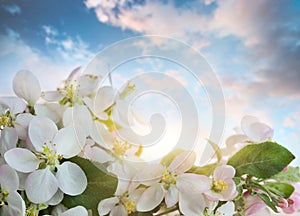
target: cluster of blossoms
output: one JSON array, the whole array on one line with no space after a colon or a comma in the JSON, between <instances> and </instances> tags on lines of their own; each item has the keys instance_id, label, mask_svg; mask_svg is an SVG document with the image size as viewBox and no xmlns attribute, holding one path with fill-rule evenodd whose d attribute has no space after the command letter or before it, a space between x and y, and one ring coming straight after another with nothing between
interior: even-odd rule
<instances>
[{"instance_id":1,"label":"cluster of blossoms","mask_svg":"<svg viewBox=\"0 0 300 216\"><path fill-rule=\"evenodd\" d=\"M286 149L272 141L273 129L251 116L243 117L241 129L237 129L237 134L228 138L225 147L220 148L210 142L216 150L216 159L204 166L195 165L196 153L188 150L176 150L167 155L158 163L145 163L140 157L143 150L142 145L134 145L123 139L119 134L130 130L134 123L144 121L137 111L132 108L126 100L126 96L136 89L130 82L120 93L111 86L98 87L103 77L91 75L80 75L80 68L76 68L56 91L42 92L38 79L30 71L19 71L13 79L13 89L17 97L0 97L0 215L9 216L35 216L42 215L77 216L98 215L102 216L151 215L222 216L245 215L255 215L292 214L300 211L300 176L298 168L288 167L294 156ZM98 168L98 172L92 171L88 166Z\"/></svg>"}]
</instances>

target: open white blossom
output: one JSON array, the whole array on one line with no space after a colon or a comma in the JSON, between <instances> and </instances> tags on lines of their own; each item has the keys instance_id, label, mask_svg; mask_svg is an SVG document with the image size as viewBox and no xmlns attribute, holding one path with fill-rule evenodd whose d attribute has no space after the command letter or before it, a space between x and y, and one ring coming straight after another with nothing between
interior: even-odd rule
<instances>
[{"instance_id":1,"label":"open white blossom","mask_svg":"<svg viewBox=\"0 0 300 216\"><path fill-rule=\"evenodd\" d=\"M186 215L195 216L203 212L206 206L206 202L203 193L210 189L211 180L205 176L189 173L184 173L187 171L193 166L196 156L194 152L184 151L173 159L172 163L167 168L161 165L149 166L150 170L146 169L137 177L140 179L144 178L143 184L149 184L149 186L141 196L137 203L137 210L143 212L152 210L157 206L165 199L166 206L169 208L179 202L180 211Z\"/></svg>"},{"instance_id":2,"label":"open white blossom","mask_svg":"<svg viewBox=\"0 0 300 216\"><path fill-rule=\"evenodd\" d=\"M29 128L29 135L31 142L35 149L34 153L24 148L15 148L6 152L4 156L7 163L16 170L20 172L29 173L25 185L26 194L31 201L35 203L45 203L51 199L59 189L66 194L73 195L81 194L85 189L87 185L87 180L85 174L78 165L68 161L61 164L60 161L63 158L70 158L78 154L81 150L81 146L85 139L85 137L79 138L72 127L64 128L58 130L56 125L49 119L44 117L34 117L30 123Z\"/></svg>"}]
</instances>

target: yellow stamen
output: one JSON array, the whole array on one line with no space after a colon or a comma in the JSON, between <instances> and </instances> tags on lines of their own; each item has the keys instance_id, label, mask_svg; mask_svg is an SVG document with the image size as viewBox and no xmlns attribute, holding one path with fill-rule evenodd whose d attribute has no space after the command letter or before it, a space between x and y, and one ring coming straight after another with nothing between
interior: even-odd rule
<instances>
[{"instance_id":1,"label":"yellow stamen","mask_svg":"<svg viewBox=\"0 0 300 216\"><path fill-rule=\"evenodd\" d=\"M141 144L138 149L135 153L136 156L139 157L140 157L143 151L143 147Z\"/></svg>"},{"instance_id":2,"label":"yellow stamen","mask_svg":"<svg viewBox=\"0 0 300 216\"><path fill-rule=\"evenodd\" d=\"M11 127L12 125L12 120L10 116L10 115L5 113L5 114L0 115L0 129L3 130L5 126L6 127Z\"/></svg>"},{"instance_id":3,"label":"yellow stamen","mask_svg":"<svg viewBox=\"0 0 300 216\"><path fill-rule=\"evenodd\" d=\"M116 139L114 145L113 144L113 149L114 153L118 156L125 156L126 151L132 147L133 146L126 141L125 142L120 140Z\"/></svg>"},{"instance_id":4,"label":"yellow stamen","mask_svg":"<svg viewBox=\"0 0 300 216\"><path fill-rule=\"evenodd\" d=\"M124 199L123 202L123 204L126 210L127 214L131 214L131 213L135 212L136 206L136 202L134 201L129 200L131 199Z\"/></svg>"},{"instance_id":5,"label":"yellow stamen","mask_svg":"<svg viewBox=\"0 0 300 216\"><path fill-rule=\"evenodd\" d=\"M218 193L224 190L227 190L228 188L228 186L226 182L221 180L217 181L214 181L213 183L212 190Z\"/></svg>"},{"instance_id":6,"label":"yellow stamen","mask_svg":"<svg viewBox=\"0 0 300 216\"><path fill-rule=\"evenodd\" d=\"M172 184L175 185L176 183L176 176L173 174L167 171L165 171L162 176L161 181L162 182L165 189L168 190Z\"/></svg>"}]
</instances>

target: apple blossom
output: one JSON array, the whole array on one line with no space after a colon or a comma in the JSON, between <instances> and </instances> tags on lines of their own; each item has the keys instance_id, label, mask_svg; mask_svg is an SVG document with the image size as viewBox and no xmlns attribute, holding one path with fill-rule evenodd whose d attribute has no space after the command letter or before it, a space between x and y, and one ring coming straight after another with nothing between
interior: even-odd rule
<instances>
[{"instance_id":1,"label":"apple blossom","mask_svg":"<svg viewBox=\"0 0 300 216\"><path fill-rule=\"evenodd\" d=\"M140 175L137 179L141 179L142 184L150 185L143 193L137 203L137 210L143 212L152 210L157 206L165 199L166 206L169 208L173 206L179 201L179 205L180 211L187 215L199 215L204 211L206 203L203 195L202 194L210 188L210 179L205 176L189 173L184 173L187 171L193 166L196 156L194 152L184 151L173 159L172 163L167 167L160 165L152 166L154 165L149 165L150 170L146 169Z\"/></svg>"},{"instance_id":2,"label":"apple blossom","mask_svg":"<svg viewBox=\"0 0 300 216\"><path fill-rule=\"evenodd\" d=\"M233 180L233 178L235 175L235 170L232 166L226 165L222 165L214 169L213 178L210 190L205 192L204 193L209 200L214 201L219 201L217 200L224 201L230 201L234 199L237 195L236 186Z\"/></svg>"},{"instance_id":3,"label":"apple blossom","mask_svg":"<svg viewBox=\"0 0 300 216\"><path fill-rule=\"evenodd\" d=\"M70 195L77 195L82 193L86 189L87 181L85 174L78 165L68 161L61 164L60 161L63 158L70 158L80 153L81 145L85 138L81 139L77 137L74 128L70 127L58 130L55 124L49 119L45 117L34 117L30 123L29 128L29 137L35 149L34 152L21 148L15 148L6 152L4 156L7 163L19 172L30 173L25 183L25 190L28 197L33 203L44 203L50 200L58 190L58 188L63 192Z\"/></svg>"}]
</instances>

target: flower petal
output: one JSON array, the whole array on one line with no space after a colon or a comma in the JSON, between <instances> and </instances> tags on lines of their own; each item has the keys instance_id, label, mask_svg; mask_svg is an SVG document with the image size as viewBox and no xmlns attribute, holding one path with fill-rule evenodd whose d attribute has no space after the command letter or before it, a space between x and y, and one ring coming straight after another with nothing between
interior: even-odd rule
<instances>
[{"instance_id":1,"label":"flower petal","mask_svg":"<svg viewBox=\"0 0 300 216\"><path fill-rule=\"evenodd\" d=\"M0 152L2 155L9 150L16 147L16 144L18 140L17 130L16 132L15 128L7 127L6 127L2 130L0 138Z\"/></svg>"},{"instance_id":2,"label":"flower petal","mask_svg":"<svg viewBox=\"0 0 300 216\"><path fill-rule=\"evenodd\" d=\"M56 123L58 123L60 120L64 111L64 107L56 103L47 103L45 104L36 104L34 107L35 111L38 116L42 116L47 117Z\"/></svg>"},{"instance_id":3,"label":"flower petal","mask_svg":"<svg viewBox=\"0 0 300 216\"><path fill-rule=\"evenodd\" d=\"M5 215L8 215L14 216L17 215L25 215L26 206L24 201L19 193L15 191L11 191L8 196L7 198L8 208L9 206L8 212L9 213Z\"/></svg>"},{"instance_id":4,"label":"flower petal","mask_svg":"<svg viewBox=\"0 0 300 216\"><path fill-rule=\"evenodd\" d=\"M28 136L28 128L29 124L33 117L33 115L29 113L25 113L23 114L19 114L16 119L14 126L18 134L18 137L23 140L26 140Z\"/></svg>"},{"instance_id":5,"label":"flower petal","mask_svg":"<svg viewBox=\"0 0 300 216\"><path fill-rule=\"evenodd\" d=\"M226 203L217 209L217 213L219 213L221 215L228 216L232 216L234 213L234 203L232 202L228 202Z\"/></svg>"},{"instance_id":6,"label":"flower petal","mask_svg":"<svg viewBox=\"0 0 300 216\"><path fill-rule=\"evenodd\" d=\"M44 203L50 200L57 191L58 187L58 183L56 178L55 177L49 169L50 168L44 168L46 169L37 170L30 174L27 179L25 183L25 186L26 194L29 200L34 203Z\"/></svg>"},{"instance_id":7,"label":"flower petal","mask_svg":"<svg viewBox=\"0 0 300 216\"><path fill-rule=\"evenodd\" d=\"M97 147L92 147L91 149L92 153L92 157L91 159L100 163L104 163L109 161L113 161L114 159L113 157L103 150L101 148Z\"/></svg>"},{"instance_id":8,"label":"flower petal","mask_svg":"<svg viewBox=\"0 0 300 216\"><path fill-rule=\"evenodd\" d=\"M204 196L202 194L192 193L188 193L180 192L179 195L179 208L181 212L185 215L190 216L196 216L203 215L203 212L206 206L206 204Z\"/></svg>"},{"instance_id":9,"label":"flower petal","mask_svg":"<svg viewBox=\"0 0 300 216\"><path fill-rule=\"evenodd\" d=\"M82 206L77 206L75 207L70 209L66 211L59 215L62 216L75 216L73 215L80 216L88 216L88 211Z\"/></svg>"},{"instance_id":10,"label":"flower petal","mask_svg":"<svg viewBox=\"0 0 300 216\"><path fill-rule=\"evenodd\" d=\"M73 196L83 193L87 186L87 179L84 172L82 170L77 164L70 162L66 161L68 162L65 162L61 165L57 166L57 170L56 177L58 181L59 187L64 193Z\"/></svg>"},{"instance_id":11,"label":"flower petal","mask_svg":"<svg viewBox=\"0 0 300 216\"><path fill-rule=\"evenodd\" d=\"M103 124L97 121L93 123L90 133L91 138L97 143L102 146L106 148L110 148L113 144L115 139L113 135L105 128Z\"/></svg>"},{"instance_id":12,"label":"flower petal","mask_svg":"<svg viewBox=\"0 0 300 216\"><path fill-rule=\"evenodd\" d=\"M88 136L92 126L92 118L90 113L86 106L82 105L76 105L76 106L69 108L64 112L63 117L63 123L65 127L70 126L72 126L79 129L80 131L84 131L85 135Z\"/></svg>"},{"instance_id":13,"label":"flower petal","mask_svg":"<svg viewBox=\"0 0 300 216\"><path fill-rule=\"evenodd\" d=\"M34 154L30 151L26 149L20 148L15 148L8 151L4 154L4 157L8 165L20 172L27 173L31 172L37 169L39 165L40 162Z\"/></svg>"},{"instance_id":14,"label":"flower petal","mask_svg":"<svg viewBox=\"0 0 300 216\"><path fill-rule=\"evenodd\" d=\"M64 197L64 194L59 188L56 193L54 195L47 203L49 205L53 206L58 205L62 201Z\"/></svg>"},{"instance_id":15,"label":"flower petal","mask_svg":"<svg viewBox=\"0 0 300 216\"><path fill-rule=\"evenodd\" d=\"M250 140L257 142L262 142L266 141L274 136L273 135L274 132L272 128L265 124L263 123L257 122L255 123L254 123L249 126L249 130L247 132L247 136L248 136Z\"/></svg>"},{"instance_id":16,"label":"flower petal","mask_svg":"<svg viewBox=\"0 0 300 216\"><path fill-rule=\"evenodd\" d=\"M232 179L235 175L235 170L232 166L226 165L222 165L220 166L215 168L213 176L214 178L214 180L221 180Z\"/></svg>"},{"instance_id":17,"label":"flower petal","mask_svg":"<svg viewBox=\"0 0 300 216\"><path fill-rule=\"evenodd\" d=\"M124 206L123 205L119 205L117 206L116 206L112 209L110 215L108 216L127 216L126 210Z\"/></svg>"},{"instance_id":18,"label":"flower petal","mask_svg":"<svg viewBox=\"0 0 300 216\"><path fill-rule=\"evenodd\" d=\"M87 96L93 94L95 91L98 85L99 80L98 76L88 75L89 74L84 74L79 77L78 86L78 94L83 97L83 96Z\"/></svg>"},{"instance_id":19,"label":"flower petal","mask_svg":"<svg viewBox=\"0 0 300 216\"><path fill-rule=\"evenodd\" d=\"M193 166L196 159L196 155L195 152L191 151L184 151L175 157L170 165L169 164L168 170L171 172L176 172L177 174L181 174L185 172L191 168Z\"/></svg>"},{"instance_id":20,"label":"flower petal","mask_svg":"<svg viewBox=\"0 0 300 216\"><path fill-rule=\"evenodd\" d=\"M29 125L28 132L29 137L32 144L38 152L43 152L43 150L42 146L46 145L48 146L52 146L52 141L58 130L57 127L53 121L52 121L48 118L40 116L35 116L31 121Z\"/></svg>"},{"instance_id":21,"label":"flower petal","mask_svg":"<svg viewBox=\"0 0 300 216\"><path fill-rule=\"evenodd\" d=\"M65 158L70 158L75 156L79 154L81 150L82 150L85 143L85 135L81 133L76 133L75 129L72 127L67 127L59 130L57 134L53 140L54 145L56 146L56 150L58 154L62 155Z\"/></svg>"},{"instance_id":22,"label":"flower petal","mask_svg":"<svg viewBox=\"0 0 300 216\"><path fill-rule=\"evenodd\" d=\"M92 111L93 110L96 116L97 115L100 113L101 113L108 108L114 103L115 99L115 94L116 96L114 89L110 86L104 86L99 89L95 98Z\"/></svg>"},{"instance_id":23,"label":"flower petal","mask_svg":"<svg viewBox=\"0 0 300 216\"><path fill-rule=\"evenodd\" d=\"M22 99L15 97L1 97L0 100L0 104L4 105L12 114L22 113L26 108L26 104Z\"/></svg>"},{"instance_id":24,"label":"flower petal","mask_svg":"<svg viewBox=\"0 0 300 216\"><path fill-rule=\"evenodd\" d=\"M41 95L41 88L38 80L32 72L24 70L18 72L15 76L13 80L13 89L16 95L21 98L25 99L30 105L33 105L38 100Z\"/></svg>"},{"instance_id":25,"label":"flower petal","mask_svg":"<svg viewBox=\"0 0 300 216\"><path fill-rule=\"evenodd\" d=\"M45 91L47 92L43 92L41 96L42 96L42 98L49 102L57 102L61 100L64 96L63 94L62 94L58 91Z\"/></svg>"},{"instance_id":26,"label":"flower petal","mask_svg":"<svg viewBox=\"0 0 300 216\"><path fill-rule=\"evenodd\" d=\"M176 185L179 191L183 191L201 194L202 193L206 191L209 191L211 186L211 179L206 176L202 175L195 174L191 173L186 173L178 176L176 181Z\"/></svg>"},{"instance_id":27,"label":"flower petal","mask_svg":"<svg viewBox=\"0 0 300 216\"><path fill-rule=\"evenodd\" d=\"M0 183L2 190L8 190L9 192L17 190L19 186L19 178L16 171L9 166L7 165L4 165L0 166Z\"/></svg>"},{"instance_id":28,"label":"flower petal","mask_svg":"<svg viewBox=\"0 0 300 216\"><path fill-rule=\"evenodd\" d=\"M158 183L156 184L155 184L146 189L144 193L141 196L137 203L136 207L137 211L145 212L153 209L161 203L164 197L164 190L162 185Z\"/></svg>"},{"instance_id":29,"label":"flower petal","mask_svg":"<svg viewBox=\"0 0 300 216\"><path fill-rule=\"evenodd\" d=\"M248 132L250 125L251 127L251 124L258 122L259 122L259 119L253 116L247 115L243 117L241 121L241 128L243 132L247 135L247 130Z\"/></svg>"},{"instance_id":30,"label":"flower petal","mask_svg":"<svg viewBox=\"0 0 300 216\"><path fill-rule=\"evenodd\" d=\"M119 203L119 199L116 197L110 197L112 198L108 198L101 201L98 205L98 212L100 216L103 216L108 214L117 203Z\"/></svg>"},{"instance_id":31,"label":"flower petal","mask_svg":"<svg viewBox=\"0 0 300 216\"><path fill-rule=\"evenodd\" d=\"M165 199L165 203L166 201L167 208L169 208L173 206L178 202L179 198L179 193L175 185L171 185L169 189L166 194Z\"/></svg>"}]
</instances>

